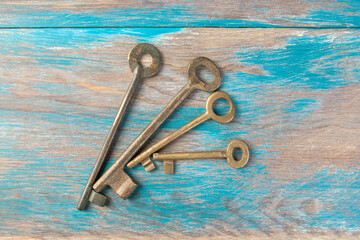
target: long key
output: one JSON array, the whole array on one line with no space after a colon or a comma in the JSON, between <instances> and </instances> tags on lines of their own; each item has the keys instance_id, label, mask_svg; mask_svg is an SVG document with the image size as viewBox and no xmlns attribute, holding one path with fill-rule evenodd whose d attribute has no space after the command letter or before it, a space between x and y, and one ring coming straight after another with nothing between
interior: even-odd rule
<instances>
[{"instance_id":1,"label":"long key","mask_svg":"<svg viewBox=\"0 0 360 240\"><path fill-rule=\"evenodd\" d=\"M202 90L207 92L211 92L217 89L221 82L221 76L219 68L209 59L204 57L198 57L191 61L188 67L188 82L179 92L162 110L149 124L143 131L130 145L108 170L95 182L93 189L97 192L102 191L108 184L118 195L124 199L128 198L135 189L137 185L131 181L131 179L123 169L126 164L147 141L160 126L183 101L196 89ZM211 72L214 77L211 83L206 83L200 80L197 75L196 72L201 65L206 68ZM155 167L152 162L150 163Z\"/></svg>"},{"instance_id":2,"label":"long key","mask_svg":"<svg viewBox=\"0 0 360 240\"><path fill-rule=\"evenodd\" d=\"M193 152L187 152L165 153L154 153L152 157L154 161L160 161L164 162L164 170L165 174L174 174L174 160L200 159L219 159L226 158L229 165L234 168L240 168L244 167L247 163L249 159L249 150L247 144L241 140L237 139L230 142L227 147L225 151L215 151ZM242 152L242 156L240 160L235 160L233 153L236 148L240 148Z\"/></svg>"},{"instance_id":3,"label":"long key","mask_svg":"<svg viewBox=\"0 0 360 240\"><path fill-rule=\"evenodd\" d=\"M201 115L172 133L155 144L150 147L140 154L127 164L127 167L132 168L138 164L146 159L150 159L149 157L154 153L180 136L193 128L209 119L212 119L219 123L227 123L231 121L234 117L235 113L235 108L233 103L229 95L222 91L218 91L211 94L208 98L206 105L206 112ZM224 115L218 115L214 112L213 107L214 102L219 99L224 99L229 103L230 107L228 113ZM144 168L148 171L150 169Z\"/></svg>"},{"instance_id":4,"label":"long key","mask_svg":"<svg viewBox=\"0 0 360 240\"><path fill-rule=\"evenodd\" d=\"M157 73L160 67L161 63L160 54L157 48L150 44L146 43L142 43L135 46L129 54L129 63L131 70L134 74L133 78L121 103L117 113L112 124L101 149L88 180L81 196L79 200L77 208L81 210L85 209L86 205L89 200L93 203L102 206L106 204L107 197L103 195L92 190L92 187L103 164L110 147L120 123L124 116L127 108L136 88L142 78L149 78ZM145 54L149 54L152 58L152 62L150 66L143 68L139 62L140 57Z\"/></svg>"}]
</instances>

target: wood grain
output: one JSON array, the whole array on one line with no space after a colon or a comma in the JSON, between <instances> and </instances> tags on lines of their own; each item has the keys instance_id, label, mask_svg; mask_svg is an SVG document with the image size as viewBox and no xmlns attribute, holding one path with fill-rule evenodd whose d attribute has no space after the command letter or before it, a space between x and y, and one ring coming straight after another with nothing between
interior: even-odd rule
<instances>
[{"instance_id":1,"label":"wood grain","mask_svg":"<svg viewBox=\"0 0 360 240\"><path fill-rule=\"evenodd\" d=\"M38 0L34 1L24 0L5 0L0 2L0 27L5 28L42 27L290 27L360 27L360 2L356 0L278 0L241 1L231 0L220 1L212 0L188 1L168 1L160 0L150 1L144 0L126 1L110 0L106 1L92 0L68 0L50 1Z\"/></svg>"},{"instance_id":2,"label":"wood grain","mask_svg":"<svg viewBox=\"0 0 360 240\"><path fill-rule=\"evenodd\" d=\"M0 35L0 125L0 236L15 238L100 238L148 238L155 235L159 238L237 238L241 236L256 239L320 238L327 239L337 237L344 239L359 237L360 227L359 165L360 107L359 74L360 64L360 30L350 29L285 29L141 28L99 29L45 29L1 30ZM200 150L224 149L229 141L236 138L244 139L251 147L251 158L245 169L231 169L223 160L207 161L185 161L177 163L175 176L164 175L161 164L151 174L138 167L127 171L141 185L129 200L123 201L109 189L104 192L111 197L110 205L103 208L92 206L85 212L76 211L77 201L117 109L131 78L127 60L128 53L137 42L149 42L155 44L163 54L164 65L159 75L143 81L130 108L110 157L109 166L183 85L187 82L186 66L192 58L203 55L215 61L223 71L223 82L220 89L230 94L237 108L236 118L231 123L222 125L209 121L197 127L168 146L163 151ZM204 105L208 94L196 91L171 117L152 140L154 142L204 112Z\"/></svg>"}]
</instances>

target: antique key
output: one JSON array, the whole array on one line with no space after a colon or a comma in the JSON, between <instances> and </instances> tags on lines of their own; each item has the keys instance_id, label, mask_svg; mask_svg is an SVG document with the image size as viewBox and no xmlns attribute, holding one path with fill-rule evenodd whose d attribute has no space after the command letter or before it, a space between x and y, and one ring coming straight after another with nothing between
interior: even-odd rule
<instances>
[{"instance_id":1,"label":"antique key","mask_svg":"<svg viewBox=\"0 0 360 240\"><path fill-rule=\"evenodd\" d=\"M127 167L132 168L138 164L146 159L151 161L149 157L154 153L186 132L209 119L212 119L219 123L227 123L231 121L234 117L235 113L235 108L233 103L229 95L222 91L218 91L211 94L208 98L206 105L206 112L180 128L150 147L136 157L127 164ZM219 99L227 100L230 106L229 111L226 115L218 115L214 112L213 107L214 102ZM151 171L153 169L144 168L148 171Z\"/></svg>"},{"instance_id":2,"label":"antique key","mask_svg":"<svg viewBox=\"0 0 360 240\"><path fill-rule=\"evenodd\" d=\"M154 161L164 161L164 172L167 174L174 174L174 160L198 159L217 159L226 158L229 165L234 168L239 168L243 167L247 164L249 157L249 150L247 144L241 140L237 139L230 142L227 147L226 151L215 151L193 152L188 152L166 153L154 153L152 157ZM240 161L235 159L233 153L236 148L240 148L242 152L242 156Z\"/></svg>"},{"instance_id":3,"label":"antique key","mask_svg":"<svg viewBox=\"0 0 360 240\"><path fill-rule=\"evenodd\" d=\"M188 82L178 93L162 110L149 124L143 131L130 145L108 170L97 180L93 186L93 189L97 192L102 191L107 185L114 189L117 194L124 199L131 195L137 186L126 173L123 169L126 164L147 141L160 126L183 101L196 89L202 90L207 92L211 92L217 89L221 82L221 76L220 71L216 65L209 59L204 57L198 57L191 61L188 67ZM205 83L199 79L196 73L200 65L206 68L211 72L214 77L211 83ZM150 160L146 165L148 169L156 167Z\"/></svg>"},{"instance_id":4,"label":"antique key","mask_svg":"<svg viewBox=\"0 0 360 240\"><path fill-rule=\"evenodd\" d=\"M89 199L93 203L104 207L107 197L103 195L92 190L92 187L103 164L118 127L124 116L129 103L137 86L141 79L145 78L149 78L157 73L160 67L161 63L160 58L160 54L157 48L150 44L146 43L142 43L135 46L129 54L129 63L131 71L135 74L120 105L119 109L115 117L111 127L107 135L92 171L81 196L79 200L77 208L80 210L84 209ZM149 54L152 58L152 62L150 66L144 68L139 62L140 57L145 54Z\"/></svg>"}]
</instances>

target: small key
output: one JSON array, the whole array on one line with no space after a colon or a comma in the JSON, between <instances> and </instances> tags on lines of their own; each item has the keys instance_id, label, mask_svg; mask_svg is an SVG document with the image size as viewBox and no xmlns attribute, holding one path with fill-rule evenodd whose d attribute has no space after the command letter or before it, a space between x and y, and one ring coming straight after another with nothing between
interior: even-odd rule
<instances>
[{"instance_id":1,"label":"small key","mask_svg":"<svg viewBox=\"0 0 360 240\"><path fill-rule=\"evenodd\" d=\"M167 153L154 153L152 157L154 161L164 161L164 170L165 174L174 174L174 160L198 159L217 159L226 158L229 165L234 168L240 168L244 167L247 163L249 158L249 150L247 144L243 141L238 139L230 142L227 147L226 151L215 151L193 152L189 152ZM240 148L242 152L242 156L240 161L235 159L233 154L235 148Z\"/></svg>"},{"instance_id":2,"label":"small key","mask_svg":"<svg viewBox=\"0 0 360 240\"><path fill-rule=\"evenodd\" d=\"M103 195L92 190L92 187L103 164L106 156L110 148L112 142L114 138L116 132L125 114L126 110L135 90L141 79L145 78L149 78L157 73L160 67L161 63L160 58L160 54L157 48L150 44L146 43L142 43L135 46L129 54L129 63L131 71L135 74L120 105L119 109L104 142L101 150L95 163L92 171L77 205L78 210L82 210L85 208L88 201L100 206L104 206L106 202L107 197ZM143 68L139 62L140 57L145 54L149 54L152 58L152 62L150 66ZM127 176L129 185L132 185L131 178Z\"/></svg>"},{"instance_id":3,"label":"small key","mask_svg":"<svg viewBox=\"0 0 360 240\"><path fill-rule=\"evenodd\" d=\"M183 101L196 89L202 90L207 92L211 92L217 89L221 82L221 76L219 68L209 59L204 57L198 57L191 61L188 67L188 82L178 93L162 110L149 124L143 131L130 145L108 170L95 182L93 189L97 192L102 191L107 185L114 189L117 194L124 199L131 195L131 194L137 186L130 183L128 178L130 178L123 169L128 162L147 141L160 126ZM207 68L212 73L214 77L211 83L206 83L200 80L197 75L196 72L200 66ZM146 164L147 169L155 168L155 165L151 161Z\"/></svg>"},{"instance_id":4,"label":"small key","mask_svg":"<svg viewBox=\"0 0 360 240\"><path fill-rule=\"evenodd\" d=\"M144 160L151 161L149 157L154 153L174 140L183 134L187 132L196 126L206 121L207 120L212 119L219 123L228 123L234 118L235 114L235 108L233 103L229 95L222 91L218 91L211 94L208 98L206 105L206 112L180 128L150 147L140 154L127 164L127 167L132 168ZM213 107L214 102L219 99L223 99L227 101L230 105L229 112L225 115L218 115L214 112ZM149 170L145 168L147 171Z\"/></svg>"}]
</instances>

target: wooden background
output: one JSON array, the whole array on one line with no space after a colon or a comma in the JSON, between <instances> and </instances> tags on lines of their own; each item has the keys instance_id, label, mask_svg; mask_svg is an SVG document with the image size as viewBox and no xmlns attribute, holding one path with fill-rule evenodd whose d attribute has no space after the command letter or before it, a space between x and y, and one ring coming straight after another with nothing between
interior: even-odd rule
<instances>
[{"instance_id":1,"label":"wooden background","mask_svg":"<svg viewBox=\"0 0 360 240\"><path fill-rule=\"evenodd\" d=\"M296 238L351 239L360 236L360 142L360 2L355 0L341 0L204 1L79 1L5 1L0 4L0 236L11 239L49 238L89 239L106 238L216 238L283 239ZM209 120L163 149L167 151L223 149L231 139L244 139L251 147L251 159L244 169L232 169L223 160L178 162L175 175L165 175L161 163L155 171L149 173L138 167L126 171L141 185L132 197L124 202L110 188L104 191L111 199L110 204L102 208L93 205L86 211L77 211L76 205L107 132L132 76L128 65L127 54L138 42L148 42L157 46L163 55L164 66L158 76L143 81L129 110L109 157L108 167L187 81L186 66L191 59L203 55L215 61L224 75L220 89L230 94L237 108L236 119L230 123L221 125ZM196 91L167 121L152 140L154 142L204 112L207 93Z\"/></svg>"}]
</instances>

